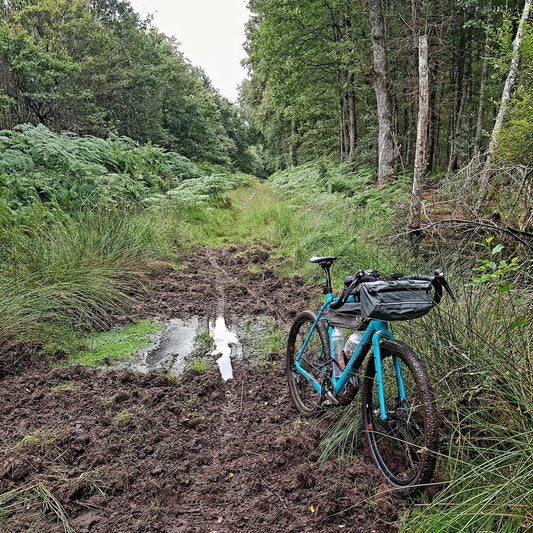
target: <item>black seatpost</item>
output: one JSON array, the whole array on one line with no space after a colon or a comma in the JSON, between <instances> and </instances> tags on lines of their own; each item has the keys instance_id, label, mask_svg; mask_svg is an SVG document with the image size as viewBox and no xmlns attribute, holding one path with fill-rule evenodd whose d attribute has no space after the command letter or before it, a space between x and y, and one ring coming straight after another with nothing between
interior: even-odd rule
<instances>
[{"instance_id":1,"label":"black seatpost","mask_svg":"<svg viewBox=\"0 0 533 533\"><path fill-rule=\"evenodd\" d=\"M328 262L326 262L321 264L321 265L324 270L326 278L326 283L323 289L323 294L330 294L333 292L332 288L330 270L332 263Z\"/></svg>"}]
</instances>

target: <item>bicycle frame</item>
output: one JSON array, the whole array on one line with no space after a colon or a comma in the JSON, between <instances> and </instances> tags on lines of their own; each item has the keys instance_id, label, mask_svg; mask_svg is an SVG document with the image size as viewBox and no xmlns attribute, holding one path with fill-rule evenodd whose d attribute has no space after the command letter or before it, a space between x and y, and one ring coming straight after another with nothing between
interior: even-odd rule
<instances>
[{"instance_id":1,"label":"bicycle frame","mask_svg":"<svg viewBox=\"0 0 533 533\"><path fill-rule=\"evenodd\" d=\"M335 394L339 394L353 375L361 366L366 356L368 344L371 342L376 371L375 378L377 383L380 408L380 415L382 420L387 420L385 405L385 393L383 385L380 346L380 342L383 337L394 340L394 335L389 330L387 322L373 319L369 324L349 361L340 376L336 378L332 372L331 379ZM320 321L327 320L323 315L332 303L338 300L328 293L325 302L321 307L311 328L295 360L295 365L297 369L313 386L319 395L323 396L323 387L317 380L300 365L300 359L311 335ZM394 356L394 365L400 398L405 402L405 390L400 368L400 360ZM331 338L333 327L329 326L328 331L328 338L330 357L331 359Z\"/></svg>"}]
</instances>

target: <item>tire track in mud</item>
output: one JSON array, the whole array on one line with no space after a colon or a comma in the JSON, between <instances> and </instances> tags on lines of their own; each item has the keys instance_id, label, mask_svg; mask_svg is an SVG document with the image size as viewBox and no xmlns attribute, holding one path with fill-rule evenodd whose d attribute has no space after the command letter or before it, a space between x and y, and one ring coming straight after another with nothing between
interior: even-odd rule
<instances>
[{"instance_id":1,"label":"tire track in mud","mask_svg":"<svg viewBox=\"0 0 533 533\"><path fill-rule=\"evenodd\" d=\"M145 316L162 316L168 318L189 318L193 315L212 317L223 306L223 315L228 318L234 315L239 316L270 315L286 327L297 312L308 307L311 300L319 294L319 287L306 283L299 275L281 279L274 271L269 249L253 244L227 247L196 247L177 259L180 269L175 270L169 267L159 269L151 274L151 292L143 298L138 312Z\"/></svg>"},{"instance_id":2,"label":"tire track in mud","mask_svg":"<svg viewBox=\"0 0 533 533\"><path fill-rule=\"evenodd\" d=\"M241 282L238 278L230 276L226 270L219 265L213 257L208 254L207 257L215 273L216 277L215 285L219 294L216 307L218 316L224 316L226 300L226 290L236 285L240 287L250 295L254 300L263 302L271 315L275 316L288 332L288 319L282 313L257 291L252 288L245 283Z\"/></svg>"}]
</instances>

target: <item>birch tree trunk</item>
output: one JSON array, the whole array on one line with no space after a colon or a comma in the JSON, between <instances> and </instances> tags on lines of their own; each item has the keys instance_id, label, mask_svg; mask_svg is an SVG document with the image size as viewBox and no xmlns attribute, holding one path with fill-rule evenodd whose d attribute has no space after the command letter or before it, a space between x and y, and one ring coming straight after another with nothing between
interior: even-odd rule
<instances>
[{"instance_id":1,"label":"birch tree trunk","mask_svg":"<svg viewBox=\"0 0 533 533\"><path fill-rule=\"evenodd\" d=\"M484 50L481 78L480 82L479 101L477 115L476 131L474 149L474 157L478 157L481 144L484 109L484 104L486 91L489 59L490 45L489 33L487 32L486 40Z\"/></svg>"},{"instance_id":2,"label":"birch tree trunk","mask_svg":"<svg viewBox=\"0 0 533 533\"><path fill-rule=\"evenodd\" d=\"M386 64L386 54L383 22L381 8L381 0L369 0L369 14L372 38L373 55L374 65L374 86L377 104L378 126L378 184L385 184L390 176L394 173L395 153L392 135L390 101L387 87Z\"/></svg>"},{"instance_id":3,"label":"birch tree trunk","mask_svg":"<svg viewBox=\"0 0 533 533\"><path fill-rule=\"evenodd\" d=\"M410 228L414 230L420 230L421 220L421 201L424 177L426 170L428 138L429 93L428 43L427 35L419 36L418 49L419 47L419 103L417 129L417 134L413 181L410 216Z\"/></svg>"},{"instance_id":4,"label":"birch tree trunk","mask_svg":"<svg viewBox=\"0 0 533 533\"><path fill-rule=\"evenodd\" d=\"M513 42L513 53L510 68L502 94L501 102L488 147L480 181L480 187L478 200L476 204L476 212L479 212L486 198L488 191L491 172L492 160L496 151L497 139L502 127L503 121L508 104L510 100L511 90L514 84L518 70L519 62L519 50L523 35L524 26L528 20L531 3L531 0L525 0L524 8L515 38Z\"/></svg>"}]
</instances>

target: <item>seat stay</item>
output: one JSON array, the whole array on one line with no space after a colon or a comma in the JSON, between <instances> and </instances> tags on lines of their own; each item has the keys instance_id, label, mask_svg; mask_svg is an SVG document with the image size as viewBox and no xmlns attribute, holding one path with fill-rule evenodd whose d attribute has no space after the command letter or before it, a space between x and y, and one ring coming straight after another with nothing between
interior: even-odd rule
<instances>
[{"instance_id":1,"label":"seat stay","mask_svg":"<svg viewBox=\"0 0 533 533\"><path fill-rule=\"evenodd\" d=\"M308 333L306 338L301 347L295 359L295 365L299 373L301 373L313 386L319 395L322 395L322 387L320 383L308 372L301 366L300 361L302 355L312 334L316 328L319 321L326 319L322 317L324 311L329 305L333 299L332 295L328 294L324 303L317 314L315 320Z\"/></svg>"}]
</instances>

